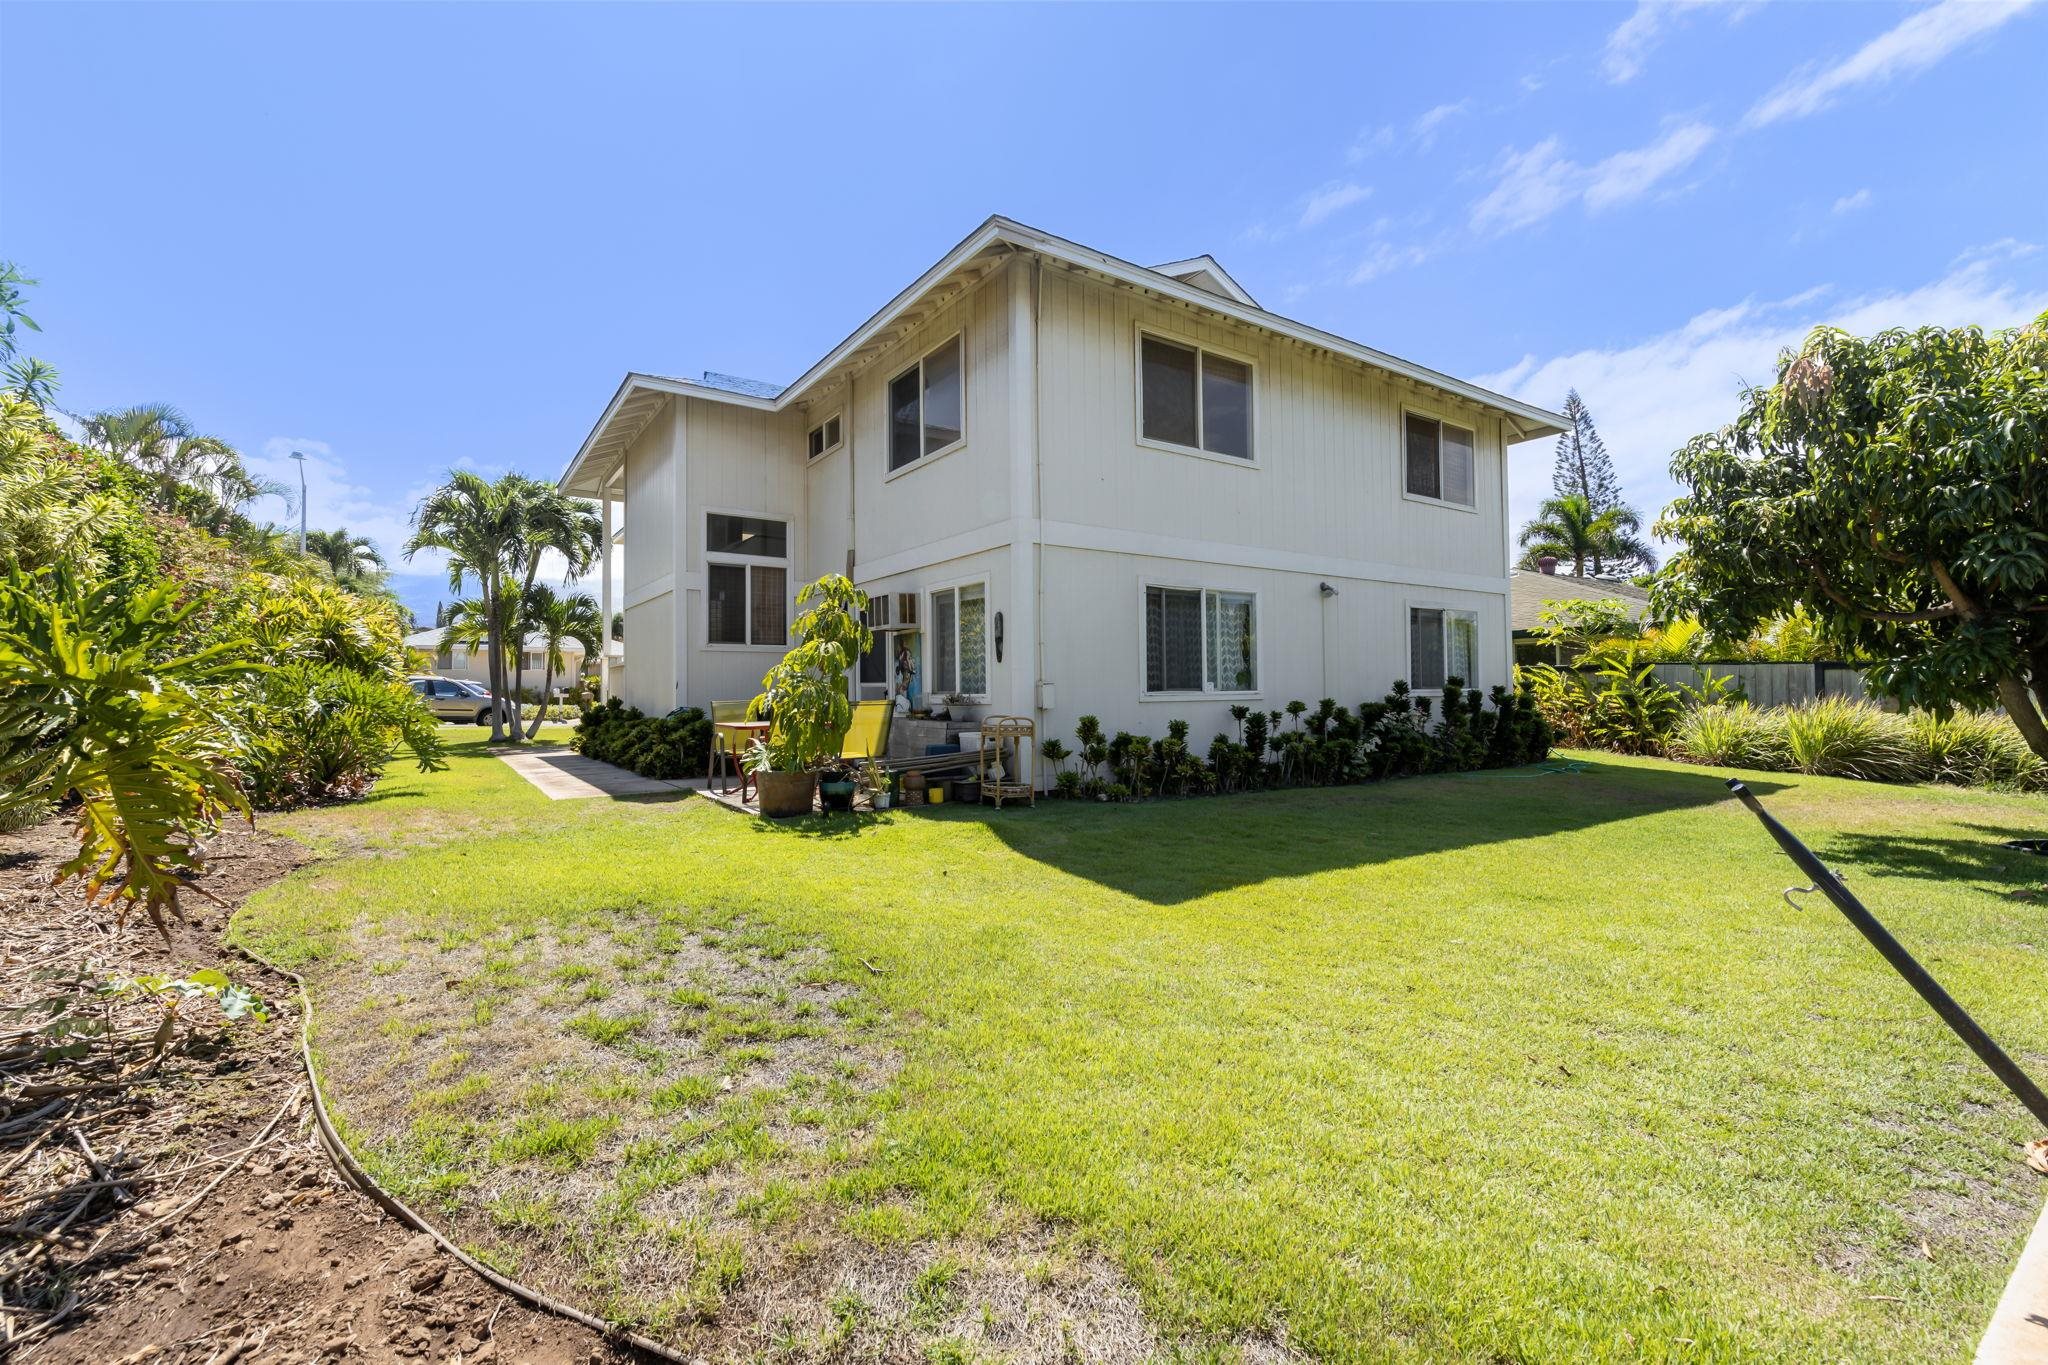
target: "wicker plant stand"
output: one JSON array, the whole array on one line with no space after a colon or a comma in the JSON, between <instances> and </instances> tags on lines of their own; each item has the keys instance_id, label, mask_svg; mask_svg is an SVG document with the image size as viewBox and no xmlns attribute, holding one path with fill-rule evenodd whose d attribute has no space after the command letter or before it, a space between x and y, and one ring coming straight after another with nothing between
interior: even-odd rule
<instances>
[{"instance_id":1,"label":"wicker plant stand","mask_svg":"<svg viewBox=\"0 0 2048 1365\"><path fill-rule=\"evenodd\" d=\"M1035 806L1037 763L1034 720L1027 717L990 715L982 720L978 771L981 783L981 800L995 804L999 810L1006 801L1020 801ZM1001 749L1006 740L1013 744L1012 768L1004 769Z\"/></svg>"}]
</instances>

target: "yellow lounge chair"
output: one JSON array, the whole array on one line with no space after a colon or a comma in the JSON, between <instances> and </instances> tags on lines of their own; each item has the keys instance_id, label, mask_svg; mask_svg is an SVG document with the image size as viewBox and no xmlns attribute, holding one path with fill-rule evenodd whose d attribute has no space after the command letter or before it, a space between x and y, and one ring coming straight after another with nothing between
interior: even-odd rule
<instances>
[{"instance_id":1,"label":"yellow lounge chair","mask_svg":"<svg viewBox=\"0 0 2048 1365\"><path fill-rule=\"evenodd\" d=\"M731 733L714 729L712 746L708 757L706 777L708 782L716 772L720 754L731 755L735 774L742 756L735 746ZM711 719L714 725L719 723L746 720L749 703L747 700L714 700L711 704Z\"/></svg>"},{"instance_id":2,"label":"yellow lounge chair","mask_svg":"<svg viewBox=\"0 0 2048 1365\"><path fill-rule=\"evenodd\" d=\"M886 758L894 707L889 699L855 702L851 724L842 739L840 758L845 761L880 760Z\"/></svg>"}]
</instances>

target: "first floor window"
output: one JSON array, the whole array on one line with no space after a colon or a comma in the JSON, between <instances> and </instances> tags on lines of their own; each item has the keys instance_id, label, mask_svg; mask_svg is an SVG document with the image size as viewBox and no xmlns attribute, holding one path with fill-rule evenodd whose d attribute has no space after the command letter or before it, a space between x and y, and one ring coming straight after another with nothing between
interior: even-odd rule
<instances>
[{"instance_id":1,"label":"first floor window","mask_svg":"<svg viewBox=\"0 0 2048 1365\"><path fill-rule=\"evenodd\" d=\"M1145 689L1149 692L1251 692L1257 690L1256 600L1253 594L1152 586L1145 589Z\"/></svg>"},{"instance_id":2,"label":"first floor window","mask_svg":"<svg viewBox=\"0 0 2048 1365\"><path fill-rule=\"evenodd\" d=\"M932 694L942 696L956 693L976 697L988 693L987 601L986 584L973 584L933 591L931 611L931 668L927 688Z\"/></svg>"},{"instance_id":3,"label":"first floor window","mask_svg":"<svg viewBox=\"0 0 2048 1365\"><path fill-rule=\"evenodd\" d=\"M1450 676L1468 684L1472 683L1476 642L1476 614L1472 612L1416 607L1409 612L1410 659L1409 682L1412 688L1421 691L1441 690Z\"/></svg>"},{"instance_id":4,"label":"first floor window","mask_svg":"<svg viewBox=\"0 0 2048 1365\"><path fill-rule=\"evenodd\" d=\"M1183 346L1145 334L1140 341L1141 395L1141 431L1146 439L1249 460L1252 455L1251 429L1252 373L1249 365L1198 348Z\"/></svg>"},{"instance_id":5,"label":"first floor window","mask_svg":"<svg viewBox=\"0 0 2048 1365\"><path fill-rule=\"evenodd\" d=\"M917 363L891 381L889 388L890 429L888 465L892 471L949 447L964 438L962 338L956 336L929 352Z\"/></svg>"},{"instance_id":6,"label":"first floor window","mask_svg":"<svg viewBox=\"0 0 2048 1365\"><path fill-rule=\"evenodd\" d=\"M1406 489L1411 494L1468 506L1476 505L1473 431L1415 413L1407 413L1404 422Z\"/></svg>"}]
</instances>

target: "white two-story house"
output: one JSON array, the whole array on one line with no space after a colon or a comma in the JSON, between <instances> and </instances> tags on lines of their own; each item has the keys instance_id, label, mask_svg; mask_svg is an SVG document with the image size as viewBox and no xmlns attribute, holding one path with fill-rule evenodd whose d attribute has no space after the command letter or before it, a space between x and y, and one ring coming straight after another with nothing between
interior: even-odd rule
<instances>
[{"instance_id":1,"label":"white two-story house","mask_svg":"<svg viewBox=\"0 0 2048 1365\"><path fill-rule=\"evenodd\" d=\"M1155 737L1185 717L1197 747L1233 727L1229 707L1376 700L1399 678L1428 693L1453 674L1485 688L1511 676L1505 447L1559 433L1563 417L1266 311L1209 256L1147 269L1000 217L990 219L790 385L628 374L561 477L566 491L602 502L608 537L623 548L601 587L605 617L624 612L624 656L607 685L648 713L752 696L787 643L797 586L826 573L845 573L870 595L878 643L855 682L859 697L966 697L1068 740L1080 715Z\"/></svg>"}]
</instances>

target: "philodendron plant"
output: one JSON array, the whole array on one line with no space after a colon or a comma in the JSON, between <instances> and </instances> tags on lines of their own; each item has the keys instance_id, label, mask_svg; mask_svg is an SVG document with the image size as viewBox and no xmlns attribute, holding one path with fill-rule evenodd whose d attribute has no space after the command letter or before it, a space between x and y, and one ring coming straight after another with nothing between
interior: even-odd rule
<instances>
[{"instance_id":1,"label":"philodendron plant","mask_svg":"<svg viewBox=\"0 0 2048 1365\"><path fill-rule=\"evenodd\" d=\"M767 741L758 741L747 765L754 771L807 772L836 757L853 716L846 676L858 658L873 646L873 634L861 619L869 599L846 576L834 574L804 585L795 597L799 607L816 599L792 624L797 642L763 678L763 691L749 703L748 716L757 719L773 716L774 726Z\"/></svg>"}]
</instances>

